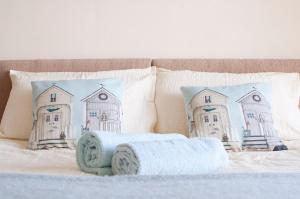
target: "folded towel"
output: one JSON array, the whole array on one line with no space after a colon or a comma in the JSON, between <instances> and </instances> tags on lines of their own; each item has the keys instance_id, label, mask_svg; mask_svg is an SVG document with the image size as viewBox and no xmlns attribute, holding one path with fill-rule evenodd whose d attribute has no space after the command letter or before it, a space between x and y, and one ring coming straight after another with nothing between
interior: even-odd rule
<instances>
[{"instance_id":1,"label":"folded towel","mask_svg":"<svg viewBox=\"0 0 300 199\"><path fill-rule=\"evenodd\" d=\"M217 139L211 138L194 138L192 139L170 140L162 141L140 142L133 142L119 145L114 154L112 160L112 170L114 175L130 175L134 174L143 175L170 175L193 174L202 174L216 171L225 167L229 164L229 160L228 155L224 148L223 144Z\"/></svg>"},{"instance_id":2,"label":"folded towel","mask_svg":"<svg viewBox=\"0 0 300 199\"><path fill-rule=\"evenodd\" d=\"M76 149L76 157L77 163L81 170L88 173L92 173L100 175L112 175L111 166L111 161L112 157L117 145L124 143L132 142L145 141L159 140L182 139L187 139L186 137L180 134L156 134L152 133L138 134L122 134L118 133L106 132L95 131L85 133L79 140Z\"/></svg>"}]
</instances>

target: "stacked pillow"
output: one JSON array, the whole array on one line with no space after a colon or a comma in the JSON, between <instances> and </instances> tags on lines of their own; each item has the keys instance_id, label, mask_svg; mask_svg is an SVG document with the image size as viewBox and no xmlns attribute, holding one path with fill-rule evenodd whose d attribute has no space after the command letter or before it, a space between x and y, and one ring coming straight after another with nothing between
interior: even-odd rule
<instances>
[{"instance_id":1,"label":"stacked pillow","mask_svg":"<svg viewBox=\"0 0 300 199\"><path fill-rule=\"evenodd\" d=\"M300 139L300 124L298 120L300 113L298 108L300 92L300 78L298 73L260 73L244 74L216 73L185 71L172 71L151 67L144 69L137 69L97 72L92 73L80 72L38 73L11 71L12 88L8 102L1 122L0 129L3 137L21 139L30 139L31 149L43 148L38 146L37 137L41 129L38 117L40 108L50 113L65 109L62 104L54 103L60 93L69 96L70 103L62 103L75 108L70 117L70 122L63 127L59 126L61 130L56 132L56 124L61 119L59 114L51 116L44 115L44 120L49 122L48 130L56 133L56 137L73 140L86 130L94 130L96 125L98 129L103 128L103 124L93 120L103 121L109 119L106 113L99 111L91 111L87 107L87 96L93 97L97 100L103 102L109 99L109 95L116 97L114 103L118 108L114 108L113 119L117 121L114 125L104 128L116 132L146 132L171 133L178 132L190 137L201 136L211 136L220 138L229 149L237 150L242 149L255 149L259 148L268 149L285 149L282 140ZM58 93L47 93L47 99L51 104L40 104L38 95L55 88ZM51 145L57 147L72 147L75 145L68 143ZM251 112L246 107L246 101L256 107ZM75 119L79 114L81 118L79 122ZM72 132L72 136L68 136L66 132ZM45 148L52 147L47 143ZM219 100L215 103L215 97Z\"/></svg>"},{"instance_id":2,"label":"stacked pillow","mask_svg":"<svg viewBox=\"0 0 300 199\"><path fill-rule=\"evenodd\" d=\"M228 150L238 151L241 149L259 150L257 149L272 150L279 150L288 148L282 143L274 126L273 121L271 104L272 98L272 88L270 84L246 84L234 86L216 87L181 87L185 100L185 104L187 115L187 120L189 128L189 134L193 137L214 137L220 139Z\"/></svg>"},{"instance_id":3,"label":"stacked pillow","mask_svg":"<svg viewBox=\"0 0 300 199\"><path fill-rule=\"evenodd\" d=\"M154 102L156 74L156 69L153 67L142 69L117 70L113 71L91 72L74 72L38 73L14 71L12 70L10 74L12 82L12 88L6 108L1 122L0 129L2 136L7 138L22 139L27 139L29 138L33 128L32 90L31 83L33 81L56 81L63 80L86 79L119 79L123 84L123 89L122 110L123 114L122 127L122 131L130 133L131 132L149 132L153 131L156 120L156 112ZM93 88L99 87L101 85L99 84ZM148 117L144 117L145 114Z\"/></svg>"},{"instance_id":4,"label":"stacked pillow","mask_svg":"<svg viewBox=\"0 0 300 199\"><path fill-rule=\"evenodd\" d=\"M190 131L193 124L186 121L194 121L193 118L186 119L186 116L183 96L180 89L182 87L197 87L192 89L194 94L202 90L209 89L205 91L214 90L220 91L226 88L228 90L245 90L237 87L231 87L229 86L253 83L268 83L273 88L272 92L268 91L266 95L270 98L269 102L272 109L272 116L274 126L280 138L287 140L300 139L300 122L299 124L300 113L298 108L300 92L300 78L298 73L264 73L242 74L218 73L199 72L189 71L171 71L163 69L158 69L157 74L156 93L155 102L157 110L158 121L156 127L156 131L161 133L176 132L181 132L188 136L195 136L194 132ZM238 124L240 129L243 127L247 130L244 117L240 109L237 114L239 113L242 123ZM256 85L248 85L246 90L250 92L255 90ZM187 113L188 117L191 110L187 106L190 101L186 101ZM190 99L190 96L186 96L185 99ZM197 102L195 102L195 108L197 108ZM213 88L214 87L220 87L220 86L225 88ZM236 141L236 136L232 139ZM259 101L258 97L254 98ZM205 94L203 99L201 100L205 100ZM239 100L233 98L231 100ZM188 92L187 88L184 91Z\"/></svg>"}]
</instances>

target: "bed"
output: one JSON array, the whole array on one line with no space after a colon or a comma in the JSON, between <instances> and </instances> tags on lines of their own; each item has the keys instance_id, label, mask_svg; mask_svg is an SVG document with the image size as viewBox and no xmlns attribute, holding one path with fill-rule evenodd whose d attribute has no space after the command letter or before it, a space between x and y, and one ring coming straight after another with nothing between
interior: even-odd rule
<instances>
[{"instance_id":1,"label":"bed","mask_svg":"<svg viewBox=\"0 0 300 199\"><path fill-rule=\"evenodd\" d=\"M231 162L229 168L217 174L193 176L138 176L104 177L93 176L82 172L78 169L75 158L75 151L67 149L31 151L27 149L27 141L1 138L0 143L0 198L95 198L96 194L105 198L229 198L299 198L300 192L298 187L300 183L300 145L299 140L290 140L284 143L289 147L289 151L271 152L238 152L229 154ZM8 70L12 69L24 71L92 71L135 68L143 68L151 66L161 67L174 70L189 69L198 71L243 73L248 72L300 72L300 60L253 60L197 59L100 59L94 60L20 60L0 61L0 120L3 113L11 87Z\"/></svg>"}]
</instances>

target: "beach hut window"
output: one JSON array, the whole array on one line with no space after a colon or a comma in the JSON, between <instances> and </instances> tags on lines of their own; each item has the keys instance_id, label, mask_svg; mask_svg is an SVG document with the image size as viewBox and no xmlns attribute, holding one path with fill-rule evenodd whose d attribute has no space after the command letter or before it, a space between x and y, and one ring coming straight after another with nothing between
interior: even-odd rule
<instances>
[{"instance_id":1,"label":"beach hut window","mask_svg":"<svg viewBox=\"0 0 300 199\"><path fill-rule=\"evenodd\" d=\"M108 95L105 93L100 93L98 97L99 97L100 100L107 100L108 99Z\"/></svg>"},{"instance_id":2,"label":"beach hut window","mask_svg":"<svg viewBox=\"0 0 300 199\"><path fill-rule=\"evenodd\" d=\"M211 96L205 96L205 103L211 103Z\"/></svg>"},{"instance_id":3,"label":"beach hut window","mask_svg":"<svg viewBox=\"0 0 300 199\"><path fill-rule=\"evenodd\" d=\"M58 122L56 121L59 121L59 116L57 115L55 115L54 120L54 121Z\"/></svg>"},{"instance_id":4,"label":"beach hut window","mask_svg":"<svg viewBox=\"0 0 300 199\"><path fill-rule=\"evenodd\" d=\"M204 116L204 120L206 124L207 122L208 124L209 120L208 116Z\"/></svg>"},{"instance_id":5,"label":"beach hut window","mask_svg":"<svg viewBox=\"0 0 300 199\"><path fill-rule=\"evenodd\" d=\"M254 114L252 113L248 113L247 116L249 118L254 118Z\"/></svg>"},{"instance_id":6,"label":"beach hut window","mask_svg":"<svg viewBox=\"0 0 300 199\"><path fill-rule=\"evenodd\" d=\"M95 112L90 112L90 117L96 117L97 115L97 113Z\"/></svg>"},{"instance_id":7,"label":"beach hut window","mask_svg":"<svg viewBox=\"0 0 300 199\"><path fill-rule=\"evenodd\" d=\"M46 117L46 122L50 122L50 116L48 114Z\"/></svg>"},{"instance_id":8,"label":"beach hut window","mask_svg":"<svg viewBox=\"0 0 300 199\"><path fill-rule=\"evenodd\" d=\"M254 101L259 102L261 101L261 97L258 95L253 95L252 97Z\"/></svg>"},{"instance_id":9,"label":"beach hut window","mask_svg":"<svg viewBox=\"0 0 300 199\"><path fill-rule=\"evenodd\" d=\"M50 102L56 102L56 93L52 93L50 96Z\"/></svg>"},{"instance_id":10,"label":"beach hut window","mask_svg":"<svg viewBox=\"0 0 300 199\"><path fill-rule=\"evenodd\" d=\"M218 121L217 115L213 115L213 121L216 122Z\"/></svg>"}]
</instances>

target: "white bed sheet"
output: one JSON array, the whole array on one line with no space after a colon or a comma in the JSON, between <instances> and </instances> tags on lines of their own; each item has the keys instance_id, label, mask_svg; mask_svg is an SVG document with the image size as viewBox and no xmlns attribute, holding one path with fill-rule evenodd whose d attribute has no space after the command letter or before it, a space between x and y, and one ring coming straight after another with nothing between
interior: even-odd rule
<instances>
[{"instance_id":1,"label":"white bed sheet","mask_svg":"<svg viewBox=\"0 0 300 199\"><path fill-rule=\"evenodd\" d=\"M77 166L75 156L75 150L65 149L41 150L37 150L35 151L27 149L27 141L14 140L10 139L0 139L0 172L27 173L51 174L56 175L89 175L80 171Z\"/></svg>"},{"instance_id":2,"label":"white bed sheet","mask_svg":"<svg viewBox=\"0 0 300 199\"><path fill-rule=\"evenodd\" d=\"M300 140L294 140L292 141L285 141L285 144L288 146L289 150L283 151L266 151L246 152L230 153L230 159L232 160L230 166L225 172L239 172L237 173L244 172L300 172Z\"/></svg>"},{"instance_id":3,"label":"white bed sheet","mask_svg":"<svg viewBox=\"0 0 300 199\"><path fill-rule=\"evenodd\" d=\"M26 141L22 141L9 139L0 139L0 172L26 173L34 173L56 175L90 175L80 171L76 163L75 154L75 150L64 149L44 150L34 151L26 149L27 143ZM231 161L229 168L224 171L225 172L233 173L248 172L300 172L300 140L285 142L288 146L290 150L277 152L239 152L229 153Z\"/></svg>"}]
</instances>

